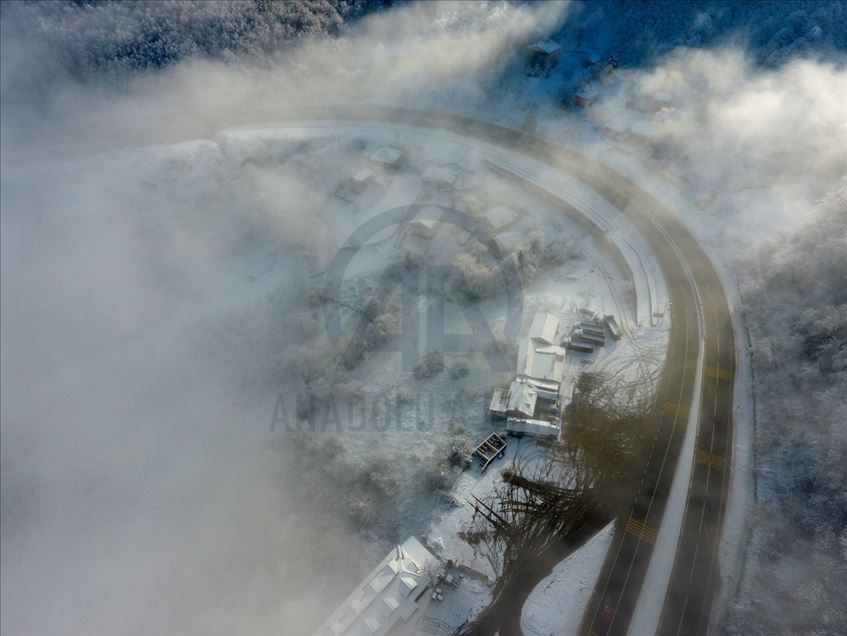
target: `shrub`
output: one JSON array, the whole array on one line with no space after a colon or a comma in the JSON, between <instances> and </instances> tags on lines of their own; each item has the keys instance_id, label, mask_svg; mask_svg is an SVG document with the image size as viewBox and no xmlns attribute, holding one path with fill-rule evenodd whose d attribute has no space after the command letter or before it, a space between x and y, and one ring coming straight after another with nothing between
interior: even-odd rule
<instances>
[{"instance_id":1,"label":"shrub","mask_svg":"<svg viewBox=\"0 0 847 636\"><path fill-rule=\"evenodd\" d=\"M420 363L415 368L413 372L415 377L419 379L431 378L439 374L444 370L445 366L443 358L443 353L438 349L430 349L424 354Z\"/></svg>"},{"instance_id":2,"label":"shrub","mask_svg":"<svg viewBox=\"0 0 847 636\"><path fill-rule=\"evenodd\" d=\"M468 375L470 368L468 362L463 359L455 362L451 365L450 372L450 376L452 380L457 380Z\"/></svg>"}]
</instances>

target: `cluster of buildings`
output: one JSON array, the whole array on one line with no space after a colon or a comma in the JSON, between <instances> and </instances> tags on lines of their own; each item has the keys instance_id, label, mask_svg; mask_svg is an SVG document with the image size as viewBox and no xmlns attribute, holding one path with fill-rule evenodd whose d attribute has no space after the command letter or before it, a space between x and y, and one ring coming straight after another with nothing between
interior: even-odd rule
<instances>
[{"instance_id":1,"label":"cluster of buildings","mask_svg":"<svg viewBox=\"0 0 847 636\"><path fill-rule=\"evenodd\" d=\"M572 398L574 378L566 359L567 350L591 353L597 347L604 345L607 330L615 340L621 337L620 329L612 314L599 318L592 315L576 323L567 335L559 319L550 313L539 313L534 317L527 335L519 342L516 377L507 388L499 388L494 391L489 409L492 420L505 420L507 432L518 435L523 434L558 439L561 432L562 415Z\"/></svg>"},{"instance_id":2,"label":"cluster of buildings","mask_svg":"<svg viewBox=\"0 0 847 636\"><path fill-rule=\"evenodd\" d=\"M563 343L565 338L561 323L557 317L548 313L540 313L534 317L527 336L519 342L516 377L507 388L496 388L490 404L491 419L506 421L506 431L515 434L526 434L557 439L561 431L562 412L570 400L570 382L566 382L566 349Z\"/></svg>"}]
</instances>

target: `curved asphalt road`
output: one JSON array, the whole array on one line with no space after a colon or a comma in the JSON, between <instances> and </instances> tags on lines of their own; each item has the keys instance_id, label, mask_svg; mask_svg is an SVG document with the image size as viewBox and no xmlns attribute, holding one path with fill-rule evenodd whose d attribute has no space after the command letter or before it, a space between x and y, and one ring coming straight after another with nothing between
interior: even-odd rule
<instances>
[{"instance_id":1,"label":"curved asphalt road","mask_svg":"<svg viewBox=\"0 0 847 636\"><path fill-rule=\"evenodd\" d=\"M626 178L597 162L540 137L480 120L439 112L369 107L313 107L298 110L278 109L245 113L216 124L213 129L187 130L179 139L192 139L210 135L224 127L295 119L304 120L373 121L445 130L517 151L578 177L623 212L653 247L666 279L671 303L672 325L664 370L658 386L654 415L653 446L628 518L618 520L616 535L583 620L582 632L602 636L627 633L648 566L669 495L691 408L698 410L695 457L684 518L669 588L659 623L659 634L701 634L707 629L712 601L719 583L718 549L728 490L732 431L732 381L735 368L735 343L729 309L718 274L705 253L684 225L663 205ZM105 144L59 146L16 154L21 157L70 156L83 152L177 141L172 134L165 138L112 138ZM704 354L700 395L695 395L701 320Z\"/></svg>"}]
</instances>

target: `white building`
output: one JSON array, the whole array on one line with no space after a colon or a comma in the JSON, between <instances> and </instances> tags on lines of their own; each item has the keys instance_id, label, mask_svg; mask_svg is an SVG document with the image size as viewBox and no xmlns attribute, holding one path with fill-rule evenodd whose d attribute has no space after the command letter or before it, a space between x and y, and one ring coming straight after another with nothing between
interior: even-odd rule
<instances>
[{"instance_id":1,"label":"white building","mask_svg":"<svg viewBox=\"0 0 847 636\"><path fill-rule=\"evenodd\" d=\"M558 399L559 393L565 370L565 347L557 345L549 345L537 339L527 338L521 341L518 351L518 371L519 377L523 377L537 389L539 397L547 400L554 401Z\"/></svg>"},{"instance_id":2,"label":"white building","mask_svg":"<svg viewBox=\"0 0 847 636\"><path fill-rule=\"evenodd\" d=\"M424 172L422 176L424 181L439 188L454 188L459 176L459 171L453 167L449 166L430 166Z\"/></svg>"},{"instance_id":3,"label":"white building","mask_svg":"<svg viewBox=\"0 0 847 636\"><path fill-rule=\"evenodd\" d=\"M558 57L562 47L557 42L547 39L535 43L527 47L527 52L530 64L547 63L555 61Z\"/></svg>"},{"instance_id":4,"label":"white building","mask_svg":"<svg viewBox=\"0 0 847 636\"><path fill-rule=\"evenodd\" d=\"M560 322L558 318L551 314L547 313L541 313L535 315L529 329L528 336L531 339L536 339L549 344L560 344L562 335Z\"/></svg>"},{"instance_id":5,"label":"white building","mask_svg":"<svg viewBox=\"0 0 847 636\"><path fill-rule=\"evenodd\" d=\"M360 193L364 191L374 180L375 176L374 172L368 168L364 168L354 175L351 179L351 187L355 192Z\"/></svg>"},{"instance_id":6,"label":"white building","mask_svg":"<svg viewBox=\"0 0 847 636\"><path fill-rule=\"evenodd\" d=\"M561 344L563 336L559 319L551 314L541 313L534 317L527 336L519 344L517 362L517 377L522 377L537 389L539 398L554 401L558 400L565 369L565 349Z\"/></svg>"},{"instance_id":7,"label":"white building","mask_svg":"<svg viewBox=\"0 0 847 636\"><path fill-rule=\"evenodd\" d=\"M548 437L558 437L560 428L559 418L566 399L566 352L561 323L553 314L539 313L533 319L526 337L519 342L516 377L507 390L496 389L490 405L490 412L493 419L507 419L507 431L514 433L523 433ZM548 420L538 419L546 416Z\"/></svg>"},{"instance_id":8,"label":"white building","mask_svg":"<svg viewBox=\"0 0 847 636\"><path fill-rule=\"evenodd\" d=\"M369 636L386 634L398 624L407 622L427 600L426 592L431 582L429 570L439 562L416 538L410 537L401 545L396 546L340 606L330 616L317 632L315 636Z\"/></svg>"},{"instance_id":9,"label":"white building","mask_svg":"<svg viewBox=\"0 0 847 636\"><path fill-rule=\"evenodd\" d=\"M493 418L502 419L517 417L522 418L531 418L535 413L538 396L537 389L523 378L516 378L507 389L495 389L489 409Z\"/></svg>"},{"instance_id":10,"label":"white building","mask_svg":"<svg viewBox=\"0 0 847 636\"><path fill-rule=\"evenodd\" d=\"M405 156L403 152L397 148L383 147L375 151L370 156L370 160L382 165L387 168L392 170L396 170L400 168L405 160Z\"/></svg>"},{"instance_id":11,"label":"white building","mask_svg":"<svg viewBox=\"0 0 847 636\"><path fill-rule=\"evenodd\" d=\"M524 419L520 418L508 417L506 424L506 430L513 435L521 435L526 434L541 437L557 439L559 437L561 430L559 425L552 422L528 418Z\"/></svg>"},{"instance_id":12,"label":"white building","mask_svg":"<svg viewBox=\"0 0 847 636\"><path fill-rule=\"evenodd\" d=\"M442 223L441 217L443 213L439 208L432 206L426 206L421 208L416 217L410 220L408 224L413 233L424 238L433 239Z\"/></svg>"},{"instance_id":13,"label":"white building","mask_svg":"<svg viewBox=\"0 0 847 636\"><path fill-rule=\"evenodd\" d=\"M497 205L488 208L483 212L479 214L479 218L496 232L497 234L506 230L519 220L519 216L510 208L503 205Z\"/></svg>"}]
</instances>

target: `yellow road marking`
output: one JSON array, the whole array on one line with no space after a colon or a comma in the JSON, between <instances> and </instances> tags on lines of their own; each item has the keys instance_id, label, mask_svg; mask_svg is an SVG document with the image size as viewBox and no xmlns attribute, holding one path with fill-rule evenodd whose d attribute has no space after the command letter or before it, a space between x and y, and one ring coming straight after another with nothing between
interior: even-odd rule
<instances>
[{"instance_id":1,"label":"yellow road marking","mask_svg":"<svg viewBox=\"0 0 847 636\"><path fill-rule=\"evenodd\" d=\"M726 462L725 458L702 450L695 451L695 461L719 470L725 470Z\"/></svg>"},{"instance_id":2,"label":"yellow road marking","mask_svg":"<svg viewBox=\"0 0 847 636\"><path fill-rule=\"evenodd\" d=\"M731 380L731 374L729 370L714 366L705 366L705 375L711 378L722 380Z\"/></svg>"},{"instance_id":3,"label":"yellow road marking","mask_svg":"<svg viewBox=\"0 0 847 636\"><path fill-rule=\"evenodd\" d=\"M626 531L643 539L651 544L655 544L657 537L657 532L652 528L636 520L631 516L627 522Z\"/></svg>"},{"instance_id":4,"label":"yellow road marking","mask_svg":"<svg viewBox=\"0 0 847 636\"><path fill-rule=\"evenodd\" d=\"M688 409L685 407L679 404L668 402L664 406L664 411L668 413L676 416L687 417L688 413Z\"/></svg>"}]
</instances>

